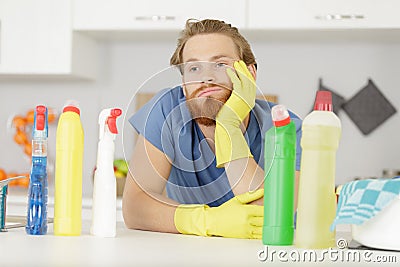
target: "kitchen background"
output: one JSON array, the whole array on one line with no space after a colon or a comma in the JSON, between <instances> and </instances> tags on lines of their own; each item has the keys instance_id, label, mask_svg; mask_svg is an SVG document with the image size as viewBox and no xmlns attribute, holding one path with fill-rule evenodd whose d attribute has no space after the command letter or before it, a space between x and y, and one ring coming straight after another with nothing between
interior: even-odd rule
<instances>
[{"instance_id":1,"label":"kitchen background","mask_svg":"<svg viewBox=\"0 0 400 267\"><path fill-rule=\"evenodd\" d=\"M31 41L43 37L43 33L36 28L37 37L30 31L31 39L22 44L8 45L8 40L18 37L8 28L7 19L13 12L4 12L6 7L16 9L18 1L0 0L0 16L7 14L1 22L0 71L0 139L0 167L9 172L28 172L30 167L29 160L24 156L23 149L13 141L14 129L10 128L10 119L17 114L23 115L38 104L44 104L60 112L67 99L74 99L79 102L85 135L83 190L85 196L92 194L92 172L96 162L98 131L97 117L102 108L117 107L131 111L135 93L148 78L168 67L169 59L174 51L179 30L184 26L185 17L196 17L186 14L171 24L166 17L148 17L149 12L139 11L146 15L129 28L116 12L113 17L102 17L102 13L128 9L123 7L124 1L115 1L116 7L100 7L103 1L97 2L90 0L77 3L64 0L54 1L43 0L38 2L47 7L47 17L56 20L65 19L65 23L51 26L43 22L50 32L60 34L61 29L67 34L65 38L57 38L56 42L69 47L70 55L60 55L52 50L47 38L43 42L48 50L39 52L51 55L52 59L63 57L71 68L71 73L38 68L48 60L39 55L33 60L31 54L39 51ZM400 22L387 19L388 15L374 14L381 10L373 7L376 1L368 0L361 5L360 1L322 1L325 5L312 1L297 1L313 7L306 11L314 12L318 6L325 17L316 24L302 19L298 5L292 5L293 10L280 13L289 16L294 12L298 15L297 19L275 21L276 14L289 0L277 4L272 1L236 0L213 3L213 11L206 11L197 17L211 17L224 19L239 27L252 46L258 63L257 85L264 93L277 95L279 103L284 104L304 118L311 110L318 85L318 79L322 77L324 85L348 100L367 84L369 77L396 109L400 110L400 40L399 36ZM398 111L368 135L363 134L344 111L340 110L338 114L342 124L342 137L337 155L337 168L336 183L340 184L358 177L381 177L383 169L395 170L400 169L399 155L400 139L396 137L400 122ZM116 158L130 157L134 143L133 129L124 123L131 114L126 114L118 120L118 127L122 130L116 139ZM366 25L358 22L355 16L328 24L326 14L360 14L352 12L351 7L360 8L372 16L365 15ZM49 149L50 171L55 159L55 143L56 123L49 126ZM12 64L7 52L13 47L20 50L19 64ZM28 1L21 1L26 13L19 11L19 19L25 14L44 11L32 7ZM159 8L181 12L158 1L153 0ZM165 87L162 83L148 90L155 92ZM398 3L390 1L381 1L383 7ZM78 44L84 44L80 53L74 54ZM214 5L225 7L225 12L218 16L220 9ZM337 6L345 3L346 9L337 11ZM131 1L130 5L144 5L139 1ZM29 70L19 69L14 66L29 66ZM172 0L171 5L176 7L182 4ZM54 175L50 180L50 192L54 183ZM75 67L81 71L82 75L73 73ZM38 64L37 72L32 61ZM331 13L325 8L335 8ZM31 22L24 27L33 27ZM384 12L392 12L390 7ZM90 15L84 16L89 9Z\"/></svg>"}]
</instances>

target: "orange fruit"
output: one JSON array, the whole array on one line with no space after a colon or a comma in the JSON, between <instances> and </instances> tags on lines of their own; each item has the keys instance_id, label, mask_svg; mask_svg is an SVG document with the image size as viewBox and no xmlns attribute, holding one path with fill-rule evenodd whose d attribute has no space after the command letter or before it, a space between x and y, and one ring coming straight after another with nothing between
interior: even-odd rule
<instances>
[{"instance_id":1,"label":"orange fruit","mask_svg":"<svg viewBox=\"0 0 400 267\"><path fill-rule=\"evenodd\" d=\"M48 122L49 124L53 122L56 118L56 115L54 110L50 108L48 108Z\"/></svg>"},{"instance_id":2,"label":"orange fruit","mask_svg":"<svg viewBox=\"0 0 400 267\"><path fill-rule=\"evenodd\" d=\"M16 134L14 136L14 140L17 144L21 145L25 145L25 144L29 143L26 133L22 131L18 130L17 130Z\"/></svg>"},{"instance_id":3,"label":"orange fruit","mask_svg":"<svg viewBox=\"0 0 400 267\"><path fill-rule=\"evenodd\" d=\"M29 187L30 178L30 174L28 173L23 173L19 175L25 176L25 178L21 178L16 181L18 181L18 185L22 187L27 188Z\"/></svg>"},{"instance_id":4,"label":"orange fruit","mask_svg":"<svg viewBox=\"0 0 400 267\"><path fill-rule=\"evenodd\" d=\"M26 113L26 119L27 123L32 124L34 123L34 110L32 109L30 110Z\"/></svg>"},{"instance_id":5,"label":"orange fruit","mask_svg":"<svg viewBox=\"0 0 400 267\"><path fill-rule=\"evenodd\" d=\"M12 121L13 126L18 129L24 129L24 126L25 128L27 122L26 119L21 116L18 115L14 117Z\"/></svg>"},{"instance_id":6,"label":"orange fruit","mask_svg":"<svg viewBox=\"0 0 400 267\"><path fill-rule=\"evenodd\" d=\"M19 180L18 182L19 179L15 179L17 180L14 180L10 182L9 181L9 186L15 186L19 184ZM7 174L7 178L9 178L13 177L18 176L18 174L13 172Z\"/></svg>"},{"instance_id":7,"label":"orange fruit","mask_svg":"<svg viewBox=\"0 0 400 267\"><path fill-rule=\"evenodd\" d=\"M0 169L0 181L6 179L7 177L7 176L6 172L2 169Z\"/></svg>"},{"instance_id":8,"label":"orange fruit","mask_svg":"<svg viewBox=\"0 0 400 267\"><path fill-rule=\"evenodd\" d=\"M31 156L32 152L32 147L31 143L27 143L24 148L24 152L26 155Z\"/></svg>"}]
</instances>

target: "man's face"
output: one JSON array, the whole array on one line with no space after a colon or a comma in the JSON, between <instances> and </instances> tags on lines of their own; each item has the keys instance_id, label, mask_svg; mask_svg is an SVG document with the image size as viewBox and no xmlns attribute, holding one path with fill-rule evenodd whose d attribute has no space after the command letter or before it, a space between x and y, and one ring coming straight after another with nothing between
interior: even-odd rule
<instances>
[{"instance_id":1,"label":"man's face","mask_svg":"<svg viewBox=\"0 0 400 267\"><path fill-rule=\"evenodd\" d=\"M240 59L238 53L236 46L231 38L222 34L204 34L191 37L187 42L182 52L182 58L184 63L181 67L183 76L183 85L185 94L187 99L186 103L194 119L200 124L207 126L211 126L215 125L215 118L220 109L230 96L232 91L232 83L226 72L227 68L233 68L233 63Z\"/></svg>"}]
</instances>

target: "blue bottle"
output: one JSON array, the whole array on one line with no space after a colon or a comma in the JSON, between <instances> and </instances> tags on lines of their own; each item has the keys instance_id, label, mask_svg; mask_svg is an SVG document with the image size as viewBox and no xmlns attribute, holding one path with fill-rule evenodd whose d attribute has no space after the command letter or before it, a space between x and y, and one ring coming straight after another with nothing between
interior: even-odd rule
<instances>
[{"instance_id":1,"label":"blue bottle","mask_svg":"<svg viewBox=\"0 0 400 267\"><path fill-rule=\"evenodd\" d=\"M34 123L32 131L32 162L29 187L28 192L28 201L27 214L26 233L32 235L45 235L47 232L47 208L48 192L47 169L47 149L48 127L47 108L42 105L36 106L34 117Z\"/></svg>"}]
</instances>

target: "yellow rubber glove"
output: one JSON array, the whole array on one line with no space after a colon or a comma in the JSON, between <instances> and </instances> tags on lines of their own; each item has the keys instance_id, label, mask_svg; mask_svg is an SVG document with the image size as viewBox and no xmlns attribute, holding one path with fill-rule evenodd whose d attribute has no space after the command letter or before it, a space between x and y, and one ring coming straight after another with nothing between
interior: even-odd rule
<instances>
[{"instance_id":1,"label":"yellow rubber glove","mask_svg":"<svg viewBox=\"0 0 400 267\"><path fill-rule=\"evenodd\" d=\"M252 155L246 141L240 128L240 125L244 119L255 105L256 89L255 81L248 69L246 65L243 61L234 62L234 67L237 73L237 74L228 68L227 73L233 84L233 90L231 95L227 101L223 106L217 115L216 119L215 140L215 148L217 164L217 167L223 167L225 163L232 161L236 159L252 157Z\"/></svg>"},{"instance_id":2,"label":"yellow rubber glove","mask_svg":"<svg viewBox=\"0 0 400 267\"><path fill-rule=\"evenodd\" d=\"M177 207L174 218L175 225L178 231L183 234L191 234L205 236L217 236L237 238L245 238L260 239L262 235L263 217L263 206L247 204L264 196L263 188L253 192L248 192L233 198L218 207L210 207L206 205L188 205L184 204Z\"/></svg>"}]
</instances>

